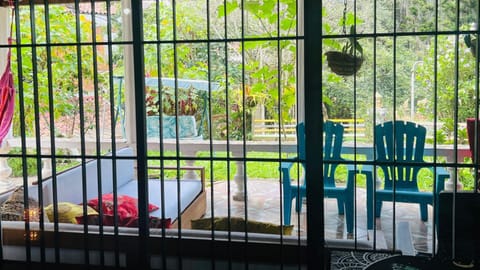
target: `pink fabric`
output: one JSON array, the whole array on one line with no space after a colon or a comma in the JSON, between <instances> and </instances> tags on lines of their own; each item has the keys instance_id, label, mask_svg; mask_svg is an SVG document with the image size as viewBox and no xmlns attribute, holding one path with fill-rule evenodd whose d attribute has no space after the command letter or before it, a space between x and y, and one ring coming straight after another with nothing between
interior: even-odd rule
<instances>
[{"instance_id":1,"label":"pink fabric","mask_svg":"<svg viewBox=\"0 0 480 270\"><path fill-rule=\"evenodd\" d=\"M13 116L14 112L14 103L15 91L14 84L13 75L11 71L11 65L10 61L11 55L10 48L7 57L7 64L5 70L0 79L0 146L3 142L3 140L6 136L11 126ZM11 39L9 39L9 44L11 44Z\"/></svg>"}]
</instances>

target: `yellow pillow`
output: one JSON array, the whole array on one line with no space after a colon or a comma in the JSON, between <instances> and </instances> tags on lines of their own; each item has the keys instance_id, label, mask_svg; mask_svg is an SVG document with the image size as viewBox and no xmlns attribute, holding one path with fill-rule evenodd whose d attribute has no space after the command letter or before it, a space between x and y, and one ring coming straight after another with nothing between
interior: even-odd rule
<instances>
[{"instance_id":1,"label":"yellow pillow","mask_svg":"<svg viewBox=\"0 0 480 270\"><path fill-rule=\"evenodd\" d=\"M78 224L76 217L83 217L83 206L75 204L68 202L60 202L57 204L58 218L58 222L63 223L69 223ZM47 216L50 221L54 222L54 205L50 204L44 209ZM98 215L98 212L91 207L87 205L87 216L92 215Z\"/></svg>"}]
</instances>

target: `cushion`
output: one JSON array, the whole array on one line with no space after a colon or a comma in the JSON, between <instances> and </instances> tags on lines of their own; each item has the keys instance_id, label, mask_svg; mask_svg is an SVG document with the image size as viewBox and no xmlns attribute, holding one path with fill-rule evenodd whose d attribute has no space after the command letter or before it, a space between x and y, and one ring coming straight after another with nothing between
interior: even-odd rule
<instances>
[{"instance_id":1,"label":"cushion","mask_svg":"<svg viewBox=\"0 0 480 270\"><path fill-rule=\"evenodd\" d=\"M150 213L150 215L159 218L165 217L175 221L178 217L178 214L183 212L202 191L202 182L198 180L192 180L182 179L181 181L171 180L167 180L163 181L163 186L161 181L157 179L148 179L148 193L149 203L160 206L162 206L163 209L159 209ZM135 181L130 181L129 183L118 188L117 193L118 194L128 195L133 197L137 197L138 191L138 183Z\"/></svg>"},{"instance_id":2,"label":"cushion","mask_svg":"<svg viewBox=\"0 0 480 270\"><path fill-rule=\"evenodd\" d=\"M149 219L149 227L152 228L171 228L172 224L171 220L170 218L166 218L162 220L161 218L150 216ZM121 225L119 224L120 226L131 227L138 227L138 217L127 219L125 224ZM113 223L113 216L109 216L107 217L111 219L110 223L114 224Z\"/></svg>"},{"instance_id":3,"label":"cushion","mask_svg":"<svg viewBox=\"0 0 480 270\"><path fill-rule=\"evenodd\" d=\"M80 222L83 218L83 206L68 202L59 202L57 204L58 222L63 223L69 223L78 224L84 222ZM54 206L55 205L51 204L44 208L45 213L50 221L53 222L54 220ZM87 216L91 216L96 217L98 216L98 212L91 207L87 205Z\"/></svg>"},{"instance_id":4,"label":"cushion","mask_svg":"<svg viewBox=\"0 0 480 270\"><path fill-rule=\"evenodd\" d=\"M245 232L245 225L247 226L248 232L256 233L275 234L280 234L281 231L283 231L283 235L291 235L293 230L293 225L285 225L282 227L276 224L256 221L249 220L246 225L244 218L234 217L215 217L213 220L214 228L215 230L224 231L228 231ZM192 229L212 230L212 218L202 218L200 219L192 220L191 225Z\"/></svg>"},{"instance_id":5,"label":"cushion","mask_svg":"<svg viewBox=\"0 0 480 270\"><path fill-rule=\"evenodd\" d=\"M138 225L138 200L130 196L124 195L117 195L117 203L118 225L121 226L134 227ZM112 193L102 195L102 203L101 208L103 212L103 225L114 225L114 202ZM99 201L97 197L96 199L89 200L87 204L97 211L100 211ZM153 204L149 204L148 211L151 212L160 208Z\"/></svg>"},{"instance_id":6,"label":"cushion","mask_svg":"<svg viewBox=\"0 0 480 270\"><path fill-rule=\"evenodd\" d=\"M24 197L24 189L22 185L16 189L14 191L4 203L2 204L0 209L1 213L1 219L11 221L21 221L25 220ZM39 221L38 202L30 197L28 200L28 205L30 209L29 214L29 221Z\"/></svg>"}]
</instances>

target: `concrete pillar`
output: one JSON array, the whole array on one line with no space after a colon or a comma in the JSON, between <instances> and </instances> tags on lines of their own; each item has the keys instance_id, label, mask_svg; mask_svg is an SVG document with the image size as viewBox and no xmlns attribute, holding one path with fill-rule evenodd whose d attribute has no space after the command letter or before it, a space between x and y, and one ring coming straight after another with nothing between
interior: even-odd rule
<instances>
[{"instance_id":1,"label":"concrete pillar","mask_svg":"<svg viewBox=\"0 0 480 270\"><path fill-rule=\"evenodd\" d=\"M130 45L126 45L124 50L125 58L124 57L125 72L124 76L125 80L125 121L126 137L128 145L132 145L136 143L136 135L135 104L135 92L134 69L133 47ZM122 0L122 8L123 12L122 21L123 29L124 41L132 41L133 37L132 27L131 4L130 0Z\"/></svg>"}]
</instances>

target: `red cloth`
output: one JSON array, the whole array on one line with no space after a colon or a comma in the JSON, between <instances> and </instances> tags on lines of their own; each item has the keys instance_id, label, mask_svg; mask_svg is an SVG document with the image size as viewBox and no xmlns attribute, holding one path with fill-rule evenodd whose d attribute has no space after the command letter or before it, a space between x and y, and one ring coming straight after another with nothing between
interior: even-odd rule
<instances>
[{"instance_id":1,"label":"red cloth","mask_svg":"<svg viewBox=\"0 0 480 270\"><path fill-rule=\"evenodd\" d=\"M138 226L138 199L125 195L117 195L117 202L118 224L119 226L134 227ZM114 225L114 202L112 193L102 195L102 203L101 207L103 214L103 225ZM96 210L100 212L99 200L97 198L90 200L87 204ZM159 209L159 207L150 203L147 211L151 212Z\"/></svg>"}]
</instances>

